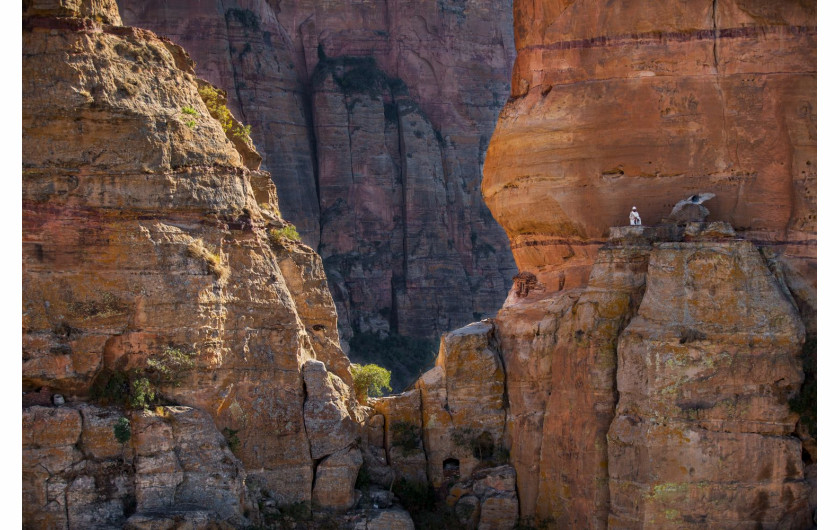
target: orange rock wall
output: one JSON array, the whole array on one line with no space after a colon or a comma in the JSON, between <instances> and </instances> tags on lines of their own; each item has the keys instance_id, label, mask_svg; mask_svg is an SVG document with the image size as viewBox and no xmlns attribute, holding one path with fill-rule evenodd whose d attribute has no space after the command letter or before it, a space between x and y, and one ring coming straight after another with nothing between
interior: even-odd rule
<instances>
[{"instance_id":1,"label":"orange rock wall","mask_svg":"<svg viewBox=\"0 0 840 530\"><path fill-rule=\"evenodd\" d=\"M766 525L775 520L795 528L808 527L802 460L794 458L786 472L778 467L802 445L793 434L795 418L777 424L778 417L789 414L786 401L800 390L801 318L810 337L816 331L816 2L676 1L514 1L514 23L517 52L510 97L502 112L487 153L481 190L495 218L505 228L522 278L498 315L497 328L509 389L513 463L516 467L521 516L572 527L680 527L712 521L725 526L739 519ZM731 413L763 424L738 430L744 435L671 436L680 421L653 413L674 395L660 396L653 379L640 377L648 365L658 375L663 361L650 358L661 346L622 348L641 296L658 298L657 289L696 289L709 298L736 291L739 304L750 303L781 314L767 336L787 346L745 347L764 368L743 376L736 385L763 389L772 406L757 397L733 401ZM713 192L710 220L729 222L739 236L760 247L765 261L743 257L745 270L726 276L725 255L747 252L739 247L719 251L719 263L705 271L715 285L699 285L669 269L647 275L647 252L662 257L657 245L643 251L644 241L680 241L676 231L646 229L610 234L610 226L627 225L630 208L637 205L646 226L658 224L678 201L698 192ZM649 309L662 322L711 328L743 313L730 304L709 302L708 312L688 323L676 299ZM724 508L726 494L715 484L707 493L698 482L718 482L711 463L692 457L705 451L726 462L735 477L731 511ZM767 277L769 268L792 297L764 298L739 282ZM664 392L682 392L681 385L726 396L729 390L697 381L697 365L676 375ZM762 448L759 455L726 457L751 435ZM608 433L620 423L613 415L632 416L634 427ZM720 351L711 345L698 345L700 357L714 359ZM726 234L699 236L706 228L698 225L689 240L716 239ZM726 340L737 342L755 324L738 320L745 328ZM677 477L682 467L706 478ZM769 469L758 477L750 470L760 463ZM625 253L615 254L615 241L624 241ZM629 380L636 381L633 392L622 386ZM665 491L664 502L650 498ZM728 377L723 368L712 377ZM693 262L706 251L698 247ZM716 423L710 430L729 430Z\"/></svg>"},{"instance_id":2,"label":"orange rock wall","mask_svg":"<svg viewBox=\"0 0 840 530\"><path fill-rule=\"evenodd\" d=\"M581 528L603 528L610 508L606 435L613 417L616 400L616 345L619 334L637 308L644 289L645 273L650 245L643 240L640 244L602 251L598 256L588 287L542 297L533 294L523 298L510 298L497 317L497 334L505 363L509 401L509 418L512 440L511 459L517 470L517 488L520 498L520 516L527 520L553 521L558 527Z\"/></svg>"},{"instance_id":3,"label":"orange rock wall","mask_svg":"<svg viewBox=\"0 0 840 530\"><path fill-rule=\"evenodd\" d=\"M798 392L803 379L800 357L805 330L792 299L751 242L706 235L700 228L690 242L666 231L633 226L613 233L614 237L598 254L586 287L545 294L512 295L496 319L497 336L506 371L512 462L516 472L522 519L571 528L681 528L707 524L725 528L782 521L782 528L810 528L811 519L801 440L795 433L798 416L791 412L787 401Z\"/></svg>"},{"instance_id":4,"label":"orange rock wall","mask_svg":"<svg viewBox=\"0 0 840 530\"><path fill-rule=\"evenodd\" d=\"M703 190L718 194L708 205L713 218L730 222L736 230L759 243L777 246L808 285L799 296L816 302L816 2L729 0L674 2L662 0L650 2L515 1L514 11L517 52L510 99L503 110L488 151L482 190L491 211L509 234L518 268L536 273L549 288L557 284L557 276L562 270L568 286L585 283L596 251L610 226L626 224L631 206L638 205L644 224L653 225L668 214L677 201Z\"/></svg>"}]
</instances>

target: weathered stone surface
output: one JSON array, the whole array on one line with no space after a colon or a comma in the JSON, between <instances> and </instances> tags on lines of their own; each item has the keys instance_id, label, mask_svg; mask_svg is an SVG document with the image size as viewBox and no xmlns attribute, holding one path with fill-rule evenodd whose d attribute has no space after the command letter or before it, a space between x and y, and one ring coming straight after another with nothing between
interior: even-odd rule
<instances>
[{"instance_id":1,"label":"weathered stone surface","mask_svg":"<svg viewBox=\"0 0 840 530\"><path fill-rule=\"evenodd\" d=\"M421 408L421 392L415 389L398 395L368 400L376 412L385 417L385 444L389 463L396 475L397 479L404 478L410 481L424 483L428 481L423 435L423 418Z\"/></svg>"},{"instance_id":2,"label":"weathered stone surface","mask_svg":"<svg viewBox=\"0 0 840 530\"><path fill-rule=\"evenodd\" d=\"M130 517L123 528L127 530L227 530L232 530L238 527L220 519L215 513L199 510L175 510L164 513L146 514L135 514Z\"/></svg>"},{"instance_id":3,"label":"weathered stone surface","mask_svg":"<svg viewBox=\"0 0 840 530\"><path fill-rule=\"evenodd\" d=\"M35 406L24 409L22 429L23 435L23 442L24 446L43 448L69 446L76 444L82 432L82 417L77 410L64 407L47 407Z\"/></svg>"},{"instance_id":4,"label":"weathered stone surface","mask_svg":"<svg viewBox=\"0 0 840 530\"><path fill-rule=\"evenodd\" d=\"M363 432L365 436L365 442L372 446L380 448L385 447L384 431L385 421L385 417L380 414L374 414L366 420L363 426Z\"/></svg>"},{"instance_id":5,"label":"weathered stone surface","mask_svg":"<svg viewBox=\"0 0 840 530\"><path fill-rule=\"evenodd\" d=\"M85 456L75 447L82 433L82 423L81 416L77 410L64 407L43 407L35 406L23 410L22 494L23 504L22 508L24 528L51 528L66 527L68 523L66 492L70 485L69 470L80 468Z\"/></svg>"},{"instance_id":6,"label":"weathered stone surface","mask_svg":"<svg viewBox=\"0 0 840 530\"><path fill-rule=\"evenodd\" d=\"M422 403L424 445L428 464L428 476L434 486L439 487L447 480L445 466L448 459L457 459L459 476L468 477L481 462L497 461L506 450L505 429L506 416L504 403L505 377L501 359L496 349L493 323L484 320L443 335L435 368L422 376L417 385L421 393Z\"/></svg>"},{"instance_id":7,"label":"weathered stone surface","mask_svg":"<svg viewBox=\"0 0 840 530\"><path fill-rule=\"evenodd\" d=\"M456 516L461 524L467 528L473 528L477 527L481 512L481 503L479 499L472 495L465 495L457 499L454 508Z\"/></svg>"},{"instance_id":8,"label":"weathered stone surface","mask_svg":"<svg viewBox=\"0 0 840 530\"><path fill-rule=\"evenodd\" d=\"M78 405L45 409L36 406L24 410L24 423L37 424L43 429L30 434L30 440L24 442L23 496L26 501L23 510L25 528L63 527L80 528L121 528L133 511L144 513L153 512L164 518L163 513L183 511L185 506L202 506L206 513L232 527L242 527L246 521L242 514L245 491L243 467L230 452L208 414L188 407L163 407L161 416L149 411L131 414L131 440L123 446L115 438L113 426L122 415L112 408L103 408L83 403Z\"/></svg>"},{"instance_id":9,"label":"weathered stone surface","mask_svg":"<svg viewBox=\"0 0 840 530\"><path fill-rule=\"evenodd\" d=\"M610 525L644 528L680 527L688 519L723 528L749 524L785 528L804 528L809 526L808 489L803 472L801 443L793 434L798 417L789 410L788 400L798 389L803 379L799 358L805 331L796 311L755 247L748 241L662 243L652 252L647 278L647 289L638 313L619 338L617 383L620 397L608 438L611 505Z\"/></svg>"},{"instance_id":10,"label":"weathered stone surface","mask_svg":"<svg viewBox=\"0 0 840 530\"><path fill-rule=\"evenodd\" d=\"M204 105L190 59L181 48L145 30L120 26L114 2L27 2L23 24L23 390L46 388L65 397L64 407L30 407L24 411L24 476L27 526L88 526L96 513L111 526L121 526L133 510L181 509L185 504L238 526L243 520L246 472L256 491L285 504L311 500L313 461L305 421L305 394L301 365L318 358L333 389L337 389L345 425L358 421L348 362L339 347L335 312L319 257L303 245L268 237L268 230L286 224L277 213L276 193L267 174L257 171L248 146L232 141ZM113 423L119 416L112 408L76 406L100 393L112 376L140 377L135 370L146 372L159 399L190 406L168 409L163 419L132 413L133 434L125 448L113 443ZM159 375L151 362L161 362L174 349L191 361L173 377ZM137 468L129 483L112 484L130 458L133 450ZM125 406L131 386L115 385L105 398ZM228 448L222 430L237 431L236 457ZM314 393L312 398L330 401L334 395Z\"/></svg>"},{"instance_id":11,"label":"weathered stone surface","mask_svg":"<svg viewBox=\"0 0 840 530\"><path fill-rule=\"evenodd\" d=\"M299 229L305 240L322 254L338 308L343 340L358 331L391 332L436 339L439 334L497 310L515 269L502 230L494 223L479 195L480 172L487 143L508 89L513 55L511 0L488 2L408 2L327 3L308 0L281 6L267 0L221 1L210 7L194 0L162 1L119 0L125 22L154 30L184 46L197 61L197 73L228 91L234 115L253 126L253 136L278 187L280 209Z\"/></svg>"},{"instance_id":12,"label":"weathered stone surface","mask_svg":"<svg viewBox=\"0 0 840 530\"><path fill-rule=\"evenodd\" d=\"M506 465L478 471L468 480L456 483L449 490L449 494L446 500L448 504L454 506L455 513L464 528L492 530L509 530L515 528L519 515L519 505L516 490L516 472L513 466Z\"/></svg>"},{"instance_id":13,"label":"weathered stone surface","mask_svg":"<svg viewBox=\"0 0 840 530\"><path fill-rule=\"evenodd\" d=\"M610 226L624 224L631 205L637 205L643 219L656 221L667 216L675 202L703 190L718 195L708 206L713 218L731 223L738 232L759 243L772 242L789 263L790 272L806 284L816 286L816 2L754 1L737 0L626 3L601 0L594 3L518 0L513 3L517 51L510 98L502 112L488 150L482 187L489 208L508 233L519 270L532 272L551 289L552 279L563 270L566 288L585 283L603 237ZM814 293L802 293L809 306L815 305Z\"/></svg>"},{"instance_id":14,"label":"weathered stone surface","mask_svg":"<svg viewBox=\"0 0 840 530\"><path fill-rule=\"evenodd\" d=\"M124 453L124 448L117 440L114 433L114 427L123 414L115 408L105 409L84 404L79 404L78 409L81 414L83 426L81 438L81 449L88 459L98 460L121 457Z\"/></svg>"},{"instance_id":15,"label":"weathered stone surface","mask_svg":"<svg viewBox=\"0 0 840 530\"><path fill-rule=\"evenodd\" d=\"M634 232L633 236L599 253L586 288L521 298L511 295L496 319L497 333L506 371L511 440L511 461L516 469L521 516L571 527L605 527L609 505L606 436L614 412L615 400L615 345L619 334L638 306L645 283L645 273L653 229L644 237L640 227L622 227Z\"/></svg>"},{"instance_id":16,"label":"weathered stone surface","mask_svg":"<svg viewBox=\"0 0 840 530\"><path fill-rule=\"evenodd\" d=\"M313 459L319 459L344 449L356 440L360 431L359 426L348 410L354 401L351 389L335 375L327 371L323 362L312 360L304 362L302 370L306 388L306 400L304 404L304 416L307 436L309 440L311 454Z\"/></svg>"},{"instance_id":17,"label":"weathered stone surface","mask_svg":"<svg viewBox=\"0 0 840 530\"><path fill-rule=\"evenodd\" d=\"M408 512L395 508L391 508L386 510L373 510L366 512L370 515L366 522L365 530L414 530L415 526Z\"/></svg>"},{"instance_id":18,"label":"weathered stone surface","mask_svg":"<svg viewBox=\"0 0 840 530\"><path fill-rule=\"evenodd\" d=\"M389 466L385 446L385 417L381 414L371 414L365 421L362 427L361 447L365 470L372 484L386 488L390 488L395 478L394 470Z\"/></svg>"},{"instance_id":19,"label":"weathered stone surface","mask_svg":"<svg viewBox=\"0 0 840 530\"><path fill-rule=\"evenodd\" d=\"M315 475L315 485L313 489L313 501L318 507L329 510L344 511L353 507L355 503L355 492L354 487L359 469L363 462L361 451L355 447L349 447L327 457L318 465Z\"/></svg>"},{"instance_id":20,"label":"weathered stone surface","mask_svg":"<svg viewBox=\"0 0 840 530\"><path fill-rule=\"evenodd\" d=\"M88 18L114 25L121 25L121 18L116 3L111 0L25 0L23 6L23 12L25 16L81 17Z\"/></svg>"},{"instance_id":21,"label":"weathered stone surface","mask_svg":"<svg viewBox=\"0 0 840 530\"><path fill-rule=\"evenodd\" d=\"M481 508L481 517L477 528L480 530L512 530L516 526L518 518L518 503L514 491L512 495L486 498L482 503Z\"/></svg>"}]
</instances>

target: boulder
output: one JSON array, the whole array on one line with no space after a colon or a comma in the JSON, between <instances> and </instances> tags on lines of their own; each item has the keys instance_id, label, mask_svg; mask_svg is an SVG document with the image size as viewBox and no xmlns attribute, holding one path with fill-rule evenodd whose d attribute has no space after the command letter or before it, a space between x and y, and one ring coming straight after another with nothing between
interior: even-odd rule
<instances>
[{"instance_id":1,"label":"boulder","mask_svg":"<svg viewBox=\"0 0 840 530\"><path fill-rule=\"evenodd\" d=\"M302 370L306 388L306 400L304 404L304 417L312 458L319 459L345 448L358 438L360 431L360 426L348 410L347 404L352 400L350 388L336 375L328 372L323 361L309 360L304 363Z\"/></svg>"},{"instance_id":2,"label":"boulder","mask_svg":"<svg viewBox=\"0 0 840 530\"><path fill-rule=\"evenodd\" d=\"M358 473L363 461L361 451L354 447L348 447L326 458L317 465L315 476L315 484L313 490L313 502L318 508L337 511L345 511L353 507L355 503L355 485Z\"/></svg>"}]
</instances>

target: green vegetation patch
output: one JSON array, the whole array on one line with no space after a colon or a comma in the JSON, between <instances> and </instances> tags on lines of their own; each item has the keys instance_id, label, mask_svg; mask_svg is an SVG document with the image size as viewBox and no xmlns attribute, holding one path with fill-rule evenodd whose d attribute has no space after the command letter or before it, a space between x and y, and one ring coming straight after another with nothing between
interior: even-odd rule
<instances>
[{"instance_id":1,"label":"green vegetation patch","mask_svg":"<svg viewBox=\"0 0 840 530\"><path fill-rule=\"evenodd\" d=\"M363 404L367 402L368 397L378 397L383 395L383 389L392 390L390 385L391 377L391 372L384 368L375 364L359 365L361 364L352 364L350 369L354 382L354 389L358 400Z\"/></svg>"},{"instance_id":2,"label":"green vegetation patch","mask_svg":"<svg viewBox=\"0 0 840 530\"><path fill-rule=\"evenodd\" d=\"M101 372L94 381L91 390L91 398L104 404L114 404L136 409L147 409L162 402L160 388L165 385L178 386L194 366L194 353L187 353L175 347L167 347L160 353L149 357L143 367L126 371L120 370Z\"/></svg>"},{"instance_id":3,"label":"green vegetation patch","mask_svg":"<svg viewBox=\"0 0 840 530\"><path fill-rule=\"evenodd\" d=\"M401 448L406 455L420 453L421 429L419 426L408 422L400 421L393 424L390 428L392 437L391 444L392 446Z\"/></svg>"},{"instance_id":4,"label":"green vegetation patch","mask_svg":"<svg viewBox=\"0 0 840 530\"><path fill-rule=\"evenodd\" d=\"M383 367L391 372L391 385L396 392L400 392L410 385L424 372L433 367L437 349L434 341L393 334L381 338L377 333L367 332L362 333L356 332L349 342L351 360L360 363L373 363Z\"/></svg>"},{"instance_id":5,"label":"green vegetation patch","mask_svg":"<svg viewBox=\"0 0 840 530\"><path fill-rule=\"evenodd\" d=\"M235 453L240 446L241 442L237 434L240 430L236 430L225 427L222 432L223 435L231 451Z\"/></svg>"},{"instance_id":6,"label":"green vegetation patch","mask_svg":"<svg viewBox=\"0 0 840 530\"><path fill-rule=\"evenodd\" d=\"M114 425L113 429L115 438L121 444L125 444L130 440L131 436L131 430L130 421L125 417L121 417Z\"/></svg>"},{"instance_id":7,"label":"green vegetation patch","mask_svg":"<svg viewBox=\"0 0 840 530\"><path fill-rule=\"evenodd\" d=\"M216 89L209 85L199 88L199 93L211 116L219 122L225 134L230 137L237 138L247 143L250 139L251 126L239 124L233 117L226 105L226 97L223 91Z\"/></svg>"},{"instance_id":8,"label":"green vegetation patch","mask_svg":"<svg viewBox=\"0 0 840 530\"><path fill-rule=\"evenodd\" d=\"M268 236L270 243L278 247L282 246L284 240L301 241L301 237L294 225L288 225L279 229L272 229L268 231Z\"/></svg>"}]
</instances>

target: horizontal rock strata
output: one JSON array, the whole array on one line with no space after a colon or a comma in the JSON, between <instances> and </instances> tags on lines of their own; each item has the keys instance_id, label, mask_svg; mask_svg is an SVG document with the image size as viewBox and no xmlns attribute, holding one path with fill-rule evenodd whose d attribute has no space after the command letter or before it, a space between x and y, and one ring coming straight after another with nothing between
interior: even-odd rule
<instances>
[{"instance_id":1,"label":"horizontal rock strata","mask_svg":"<svg viewBox=\"0 0 840 530\"><path fill-rule=\"evenodd\" d=\"M511 93L489 147L482 186L489 208L508 233L519 269L535 273L549 289L557 289L556 275L563 271L566 288L584 284L609 226L626 223L631 207L637 205L644 224L651 225L666 217L676 201L705 190L718 196L707 204L713 218L725 221L759 244L772 246L784 260L801 306L816 307L816 3L775 1L651 2L635 5L603 1L593 2L515 1L514 11L517 51Z\"/></svg>"},{"instance_id":2,"label":"horizontal rock strata","mask_svg":"<svg viewBox=\"0 0 840 530\"><path fill-rule=\"evenodd\" d=\"M210 113L187 55L181 48L145 30L121 26L114 2L38 2L25 3L23 42L23 390L34 395L58 393L70 405L51 410L77 425L58 446L61 456L50 469L28 476L24 486L27 524L37 527L54 524L41 517L76 517L53 503L74 485L53 486L85 460L75 447L83 417L75 408L85 401L138 407L163 402L188 406L202 417L202 435L183 434L165 422L147 429L142 419L132 419L132 440L158 428L169 433L126 460L134 469L133 482L116 484L101 508L103 525L120 525L127 516L138 529L158 523L132 518L132 502L144 514L192 504L207 513L179 517L243 521L242 482L246 474L255 495L283 504L312 501L313 479L345 464L347 478L359 468L352 459L328 458L355 445L361 417L352 390L349 362L339 346L336 314L320 258L310 248L275 233L288 223L278 216L275 189L267 173L254 169L259 164L247 139L233 138ZM210 492L208 478L190 478L194 466L233 470ZM51 447L52 430L25 426L28 447ZM86 478L78 486L81 495L99 499L108 483ZM90 435L110 441L103 457L114 458L112 423ZM234 447L235 458L228 449L188 453L219 442ZM354 478L340 481L343 496L353 498ZM24 457L37 468L36 452ZM25 408L24 417L45 414Z\"/></svg>"},{"instance_id":3,"label":"horizontal rock strata","mask_svg":"<svg viewBox=\"0 0 840 530\"><path fill-rule=\"evenodd\" d=\"M162 1L119 0L121 13L127 23L157 31L186 48L197 62L197 73L229 92L233 114L253 126L252 133L278 189L280 211L298 227L305 241L320 252L338 308L342 338L347 341L356 333L399 334L436 340L440 334L497 311L515 271L507 240L480 198L481 165L498 113L508 93L513 51L511 0L488 2L471 1L330 3L309 0L283 4L262 0L225 0L208 7L194 0Z\"/></svg>"}]
</instances>

